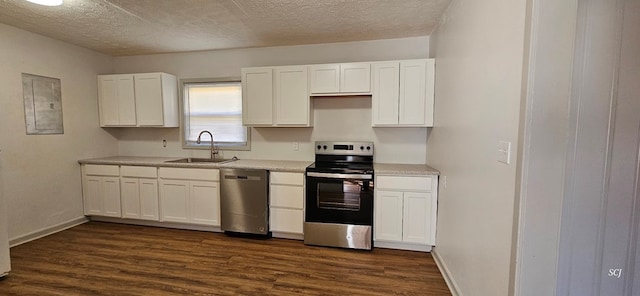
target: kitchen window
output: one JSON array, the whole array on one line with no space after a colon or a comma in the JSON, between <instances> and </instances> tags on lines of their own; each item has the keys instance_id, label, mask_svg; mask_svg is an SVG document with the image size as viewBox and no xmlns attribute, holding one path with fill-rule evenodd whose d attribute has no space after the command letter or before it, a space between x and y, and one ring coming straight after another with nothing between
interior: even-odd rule
<instances>
[{"instance_id":1,"label":"kitchen window","mask_svg":"<svg viewBox=\"0 0 640 296\"><path fill-rule=\"evenodd\" d=\"M200 145L196 143L198 134L204 130L210 131L213 135L214 142L220 149L237 150L249 150L250 144L249 128L242 125L242 90L240 81L191 80L181 80L182 88L183 129L183 147L187 148L210 147L211 140L208 134L203 134Z\"/></svg>"}]
</instances>

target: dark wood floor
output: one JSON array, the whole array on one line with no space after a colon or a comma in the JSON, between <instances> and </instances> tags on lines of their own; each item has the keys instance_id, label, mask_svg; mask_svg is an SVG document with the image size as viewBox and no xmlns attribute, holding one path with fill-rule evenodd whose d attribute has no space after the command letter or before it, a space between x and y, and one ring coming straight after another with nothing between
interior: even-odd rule
<instances>
[{"instance_id":1,"label":"dark wood floor","mask_svg":"<svg viewBox=\"0 0 640 296\"><path fill-rule=\"evenodd\" d=\"M12 273L0 283L0 295L451 295L430 254L425 253L383 249L376 249L372 252L307 246L299 241L280 239L262 240L228 237L223 234L95 222L91 222L11 249Z\"/></svg>"}]
</instances>

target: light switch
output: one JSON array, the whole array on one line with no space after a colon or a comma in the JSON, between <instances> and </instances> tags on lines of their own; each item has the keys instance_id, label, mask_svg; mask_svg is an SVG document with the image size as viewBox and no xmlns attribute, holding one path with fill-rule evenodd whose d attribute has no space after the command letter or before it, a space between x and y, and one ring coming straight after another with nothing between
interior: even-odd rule
<instances>
[{"instance_id":1,"label":"light switch","mask_svg":"<svg viewBox=\"0 0 640 296\"><path fill-rule=\"evenodd\" d=\"M510 164L511 148L511 142L505 141L499 141L497 151L498 149L498 161L506 164Z\"/></svg>"}]
</instances>

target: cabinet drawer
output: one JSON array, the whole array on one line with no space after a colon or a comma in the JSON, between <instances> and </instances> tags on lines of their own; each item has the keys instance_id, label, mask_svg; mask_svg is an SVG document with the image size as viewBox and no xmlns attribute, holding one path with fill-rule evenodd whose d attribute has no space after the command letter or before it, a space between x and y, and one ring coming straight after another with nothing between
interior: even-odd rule
<instances>
[{"instance_id":1,"label":"cabinet drawer","mask_svg":"<svg viewBox=\"0 0 640 296\"><path fill-rule=\"evenodd\" d=\"M158 174L160 178L168 179L191 180L214 181L219 181L219 169L200 169L178 168L160 168Z\"/></svg>"},{"instance_id":2,"label":"cabinet drawer","mask_svg":"<svg viewBox=\"0 0 640 296\"><path fill-rule=\"evenodd\" d=\"M302 234L304 221L303 214L303 210L282 209L278 208L274 208L270 210L270 231L291 233Z\"/></svg>"},{"instance_id":3,"label":"cabinet drawer","mask_svg":"<svg viewBox=\"0 0 640 296\"><path fill-rule=\"evenodd\" d=\"M120 170L120 173L122 177L128 177L149 178L157 178L157 168L155 167L128 166L122 166Z\"/></svg>"},{"instance_id":4,"label":"cabinet drawer","mask_svg":"<svg viewBox=\"0 0 640 296\"><path fill-rule=\"evenodd\" d=\"M277 184L296 185L303 186L304 184L304 174L300 173L293 173L277 172L274 172L270 173L270 183L273 184Z\"/></svg>"},{"instance_id":5,"label":"cabinet drawer","mask_svg":"<svg viewBox=\"0 0 640 296\"><path fill-rule=\"evenodd\" d=\"M407 190L428 191L432 191L432 177L416 177L394 176L377 176L375 185L377 189L386 189Z\"/></svg>"},{"instance_id":6,"label":"cabinet drawer","mask_svg":"<svg viewBox=\"0 0 640 296\"><path fill-rule=\"evenodd\" d=\"M270 206L293 208L298 209L303 209L304 201L304 188L302 187L293 186L271 185L270 200Z\"/></svg>"},{"instance_id":7,"label":"cabinet drawer","mask_svg":"<svg viewBox=\"0 0 640 296\"><path fill-rule=\"evenodd\" d=\"M119 166L115 165L85 165L84 168L84 173L87 175L91 175L112 176L119 176Z\"/></svg>"}]
</instances>

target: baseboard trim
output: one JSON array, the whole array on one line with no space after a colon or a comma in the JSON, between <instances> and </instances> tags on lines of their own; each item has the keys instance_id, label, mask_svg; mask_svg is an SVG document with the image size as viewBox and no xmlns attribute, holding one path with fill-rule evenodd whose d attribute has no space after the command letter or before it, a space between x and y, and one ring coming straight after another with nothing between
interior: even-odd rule
<instances>
[{"instance_id":1,"label":"baseboard trim","mask_svg":"<svg viewBox=\"0 0 640 296\"><path fill-rule=\"evenodd\" d=\"M289 239L294 240L304 240L304 235L302 234L296 234L292 233L280 232L273 231L272 233L272 237L277 238Z\"/></svg>"},{"instance_id":2,"label":"baseboard trim","mask_svg":"<svg viewBox=\"0 0 640 296\"><path fill-rule=\"evenodd\" d=\"M164 222L144 220L128 219L119 218L111 217L95 216L91 216L91 221L105 222L146 226L158 227L179 229L212 232L222 232L220 226L215 226L199 225L182 223L170 222Z\"/></svg>"},{"instance_id":3,"label":"baseboard trim","mask_svg":"<svg viewBox=\"0 0 640 296\"><path fill-rule=\"evenodd\" d=\"M10 240L10 247L14 247L52 234L83 224L89 221L86 217L82 216L56 225L39 230L26 234Z\"/></svg>"},{"instance_id":4,"label":"baseboard trim","mask_svg":"<svg viewBox=\"0 0 640 296\"><path fill-rule=\"evenodd\" d=\"M375 239L373 244L374 248L384 248L404 250L424 252L431 252L433 246L429 245L411 244L405 243L401 243L382 241L377 241Z\"/></svg>"},{"instance_id":5,"label":"baseboard trim","mask_svg":"<svg viewBox=\"0 0 640 296\"><path fill-rule=\"evenodd\" d=\"M459 289L457 284L453 278L450 272L445 263L439 255L437 251L437 247L434 247L431 252L432 256L442 275L449 289L453 296L462 296Z\"/></svg>"}]
</instances>

